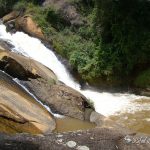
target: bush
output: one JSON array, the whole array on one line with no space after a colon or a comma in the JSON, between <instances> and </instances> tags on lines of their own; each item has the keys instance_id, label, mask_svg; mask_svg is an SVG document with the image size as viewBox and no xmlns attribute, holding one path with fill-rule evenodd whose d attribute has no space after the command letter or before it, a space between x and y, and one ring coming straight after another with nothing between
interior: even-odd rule
<instances>
[{"instance_id":1,"label":"bush","mask_svg":"<svg viewBox=\"0 0 150 150\"><path fill-rule=\"evenodd\" d=\"M140 88L150 88L150 69L148 70L147 70L143 72L138 75L134 82L135 85Z\"/></svg>"},{"instance_id":2,"label":"bush","mask_svg":"<svg viewBox=\"0 0 150 150\"><path fill-rule=\"evenodd\" d=\"M18 0L9 0L11 1L7 0L0 0L0 17L2 17L11 11L13 6Z\"/></svg>"},{"instance_id":3,"label":"bush","mask_svg":"<svg viewBox=\"0 0 150 150\"><path fill-rule=\"evenodd\" d=\"M150 32L149 28L150 24L150 2L145 0L128 0L124 1L118 0L119 1L101 0L93 0L87 1L82 0L74 1L76 0L68 1L74 5L79 6L77 9L85 18L87 20L83 26L78 27L72 26L65 21L63 17L55 8L49 7L40 7L40 1L32 0L31 1L27 0L15 1L9 2L9 4L12 2L15 10L19 10L26 9L26 14L31 14L33 18L38 24L42 29L47 38L52 42L53 46L59 54L68 59L73 68L78 72L83 79L89 81L93 81L102 77L102 79L108 80L115 76L117 79L122 77L126 78L131 77L136 69L137 66L144 66L145 64L149 64L150 52ZM0 0L3 1L0 6L3 10L6 6L10 9L8 3L8 1ZM139 69L139 71L142 71L148 67L144 67L143 69ZM140 72L136 72L137 75ZM95 9L94 6L94 1L95 3Z\"/></svg>"},{"instance_id":4,"label":"bush","mask_svg":"<svg viewBox=\"0 0 150 150\"><path fill-rule=\"evenodd\" d=\"M27 1L21 0L22 1L18 1L13 7L13 9L18 11L23 10L25 10L26 9L28 4Z\"/></svg>"},{"instance_id":5,"label":"bush","mask_svg":"<svg viewBox=\"0 0 150 150\"><path fill-rule=\"evenodd\" d=\"M67 25L66 21L65 21L59 12L58 12L53 8L50 7L46 9L46 20L50 25L51 23L51 26L58 30L62 30L65 26L66 25Z\"/></svg>"},{"instance_id":6,"label":"bush","mask_svg":"<svg viewBox=\"0 0 150 150\"><path fill-rule=\"evenodd\" d=\"M100 39L100 50L99 61L103 59L104 65L104 69L101 65L100 68L106 70L110 67L114 74L118 76L132 76L132 73L138 64L142 64L144 65L150 62L150 53L149 49L150 43L150 27L149 29L150 23L150 2L145 0L128 0L124 1L118 0L119 1L100 0L96 0L96 16L94 22L94 28L97 33L97 37L96 42Z\"/></svg>"}]
</instances>

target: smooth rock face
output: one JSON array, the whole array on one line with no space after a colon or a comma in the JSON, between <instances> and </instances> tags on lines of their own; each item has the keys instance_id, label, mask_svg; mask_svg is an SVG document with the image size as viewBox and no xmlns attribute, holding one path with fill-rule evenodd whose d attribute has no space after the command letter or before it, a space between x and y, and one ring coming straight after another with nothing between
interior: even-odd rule
<instances>
[{"instance_id":1,"label":"smooth rock face","mask_svg":"<svg viewBox=\"0 0 150 150\"><path fill-rule=\"evenodd\" d=\"M83 120L85 119L84 115L85 109L87 106L86 98L79 93L72 89L66 86L62 85L53 85L51 89L52 92L51 93L50 98L48 102L53 102L53 104L57 110L66 115L73 116L71 117L77 118Z\"/></svg>"},{"instance_id":2,"label":"smooth rock face","mask_svg":"<svg viewBox=\"0 0 150 150\"><path fill-rule=\"evenodd\" d=\"M15 27L16 29L24 32L34 37L36 37L43 40L45 39L43 34L42 31L38 26L33 20L30 16L24 16L22 17L18 17L15 22Z\"/></svg>"},{"instance_id":3,"label":"smooth rock face","mask_svg":"<svg viewBox=\"0 0 150 150\"><path fill-rule=\"evenodd\" d=\"M51 114L42 106L27 93L19 86L8 76L2 72L0 72L0 131L8 133L25 132L36 134L43 133L48 134L46 133L51 133L55 128L55 122Z\"/></svg>"},{"instance_id":4,"label":"smooth rock face","mask_svg":"<svg viewBox=\"0 0 150 150\"><path fill-rule=\"evenodd\" d=\"M69 87L62 84L54 84L50 82L45 81L40 79L36 80L32 79L29 81L23 81L22 83L37 97L45 104L49 106L53 112L62 114L63 115L79 119L84 120L85 120L85 111L86 107L89 107L85 97L79 93Z\"/></svg>"}]
</instances>

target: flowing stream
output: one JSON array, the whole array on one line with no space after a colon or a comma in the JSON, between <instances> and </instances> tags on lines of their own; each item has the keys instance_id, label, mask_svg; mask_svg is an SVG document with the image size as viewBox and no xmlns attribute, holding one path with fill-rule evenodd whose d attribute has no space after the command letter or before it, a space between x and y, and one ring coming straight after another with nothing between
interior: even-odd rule
<instances>
[{"instance_id":1,"label":"flowing stream","mask_svg":"<svg viewBox=\"0 0 150 150\"><path fill-rule=\"evenodd\" d=\"M118 93L100 92L95 90L91 90L87 89L81 90L80 87L79 83L71 76L69 72L65 67L58 59L52 50L49 49L44 46L39 39L34 38L22 32L16 32L15 34L11 34L6 32L6 28L2 23L0 26L0 39L6 41L12 45L13 45L12 51L16 53L20 53L25 56L29 57L41 63L52 70L56 75L60 81L64 82L67 85L78 91L84 95L88 99L94 103L95 110L100 113L106 116L114 116L118 114L134 114L141 111L150 111L150 99L146 97L138 96L133 94L125 93ZM148 101L145 103L139 103L138 101L142 99L146 99ZM148 123L150 119L147 114L145 119L149 120ZM126 116L125 120L130 117Z\"/></svg>"}]
</instances>

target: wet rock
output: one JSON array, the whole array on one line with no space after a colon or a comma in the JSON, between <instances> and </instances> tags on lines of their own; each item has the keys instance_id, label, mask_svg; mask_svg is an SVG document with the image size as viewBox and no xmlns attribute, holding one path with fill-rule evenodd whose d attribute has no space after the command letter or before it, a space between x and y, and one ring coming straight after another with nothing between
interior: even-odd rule
<instances>
[{"instance_id":1,"label":"wet rock","mask_svg":"<svg viewBox=\"0 0 150 150\"><path fill-rule=\"evenodd\" d=\"M10 41L0 40L0 52L1 50L5 51L3 50L11 51L12 47L13 48L15 47L10 43L8 42Z\"/></svg>"},{"instance_id":2,"label":"wet rock","mask_svg":"<svg viewBox=\"0 0 150 150\"><path fill-rule=\"evenodd\" d=\"M7 45L5 42L4 42L0 40L0 49L2 50L6 50L7 48L6 49Z\"/></svg>"},{"instance_id":3,"label":"wet rock","mask_svg":"<svg viewBox=\"0 0 150 150\"><path fill-rule=\"evenodd\" d=\"M104 121L105 117L102 115L94 111L93 111L90 116L90 122L94 122L95 123L99 126L103 126L104 125Z\"/></svg>"},{"instance_id":4,"label":"wet rock","mask_svg":"<svg viewBox=\"0 0 150 150\"><path fill-rule=\"evenodd\" d=\"M14 33L16 32L15 23L15 21L13 20L11 21L10 21L5 24L6 26L6 28L7 32Z\"/></svg>"},{"instance_id":5,"label":"wet rock","mask_svg":"<svg viewBox=\"0 0 150 150\"><path fill-rule=\"evenodd\" d=\"M124 150L146 150L150 149L150 145L148 142L148 140L143 143L137 143L139 144L134 143L135 139L140 139L140 136L141 137L145 138L149 136L139 134L139 135L121 131L119 130L115 130L104 128L97 128L92 130L84 131L72 132L66 133L62 133L63 135L63 142L61 143L57 143L57 137L58 136L53 133L43 137L39 136L33 136L25 134L9 135L4 134L0 134L0 149L7 150L50 150L48 149L57 150L67 150L81 148L85 150L89 148L91 150L117 150L115 149ZM65 144L69 141L75 141L77 145L75 146L77 147L70 148ZM126 135L130 136L131 141L133 142L127 143L125 139ZM94 140L89 139L93 135L94 139ZM77 135L80 133L82 135Z\"/></svg>"},{"instance_id":6,"label":"wet rock","mask_svg":"<svg viewBox=\"0 0 150 150\"><path fill-rule=\"evenodd\" d=\"M90 122L92 122L96 124L98 128L99 127L116 128L119 128L121 130L126 130L123 126L117 123L110 118L108 117L103 116L103 115L98 113L94 111L93 111L90 116Z\"/></svg>"},{"instance_id":7,"label":"wet rock","mask_svg":"<svg viewBox=\"0 0 150 150\"><path fill-rule=\"evenodd\" d=\"M89 122L91 114L92 113L94 108L90 109L92 108L86 108L85 111L85 120L88 120Z\"/></svg>"}]
</instances>

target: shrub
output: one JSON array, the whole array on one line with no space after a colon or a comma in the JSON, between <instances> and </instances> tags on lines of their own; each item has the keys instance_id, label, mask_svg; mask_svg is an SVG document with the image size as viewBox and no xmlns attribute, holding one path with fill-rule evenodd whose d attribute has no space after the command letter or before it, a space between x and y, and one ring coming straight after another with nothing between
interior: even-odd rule
<instances>
[{"instance_id":1,"label":"shrub","mask_svg":"<svg viewBox=\"0 0 150 150\"><path fill-rule=\"evenodd\" d=\"M11 1L5 0L0 0L0 17L4 17L3 16L11 11L13 6L18 0L9 0Z\"/></svg>"},{"instance_id":2,"label":"shrub","mask_svg":"<svg viewBox=\"0 0 150 150\"><path fill-rule=\"evenodd\" d=\"M150 69L147 70L143 72L138 75L134 82L135 85L140 88L146 88L144 87L149 88L150 88Z\"/></svg>"}]
</instances>

